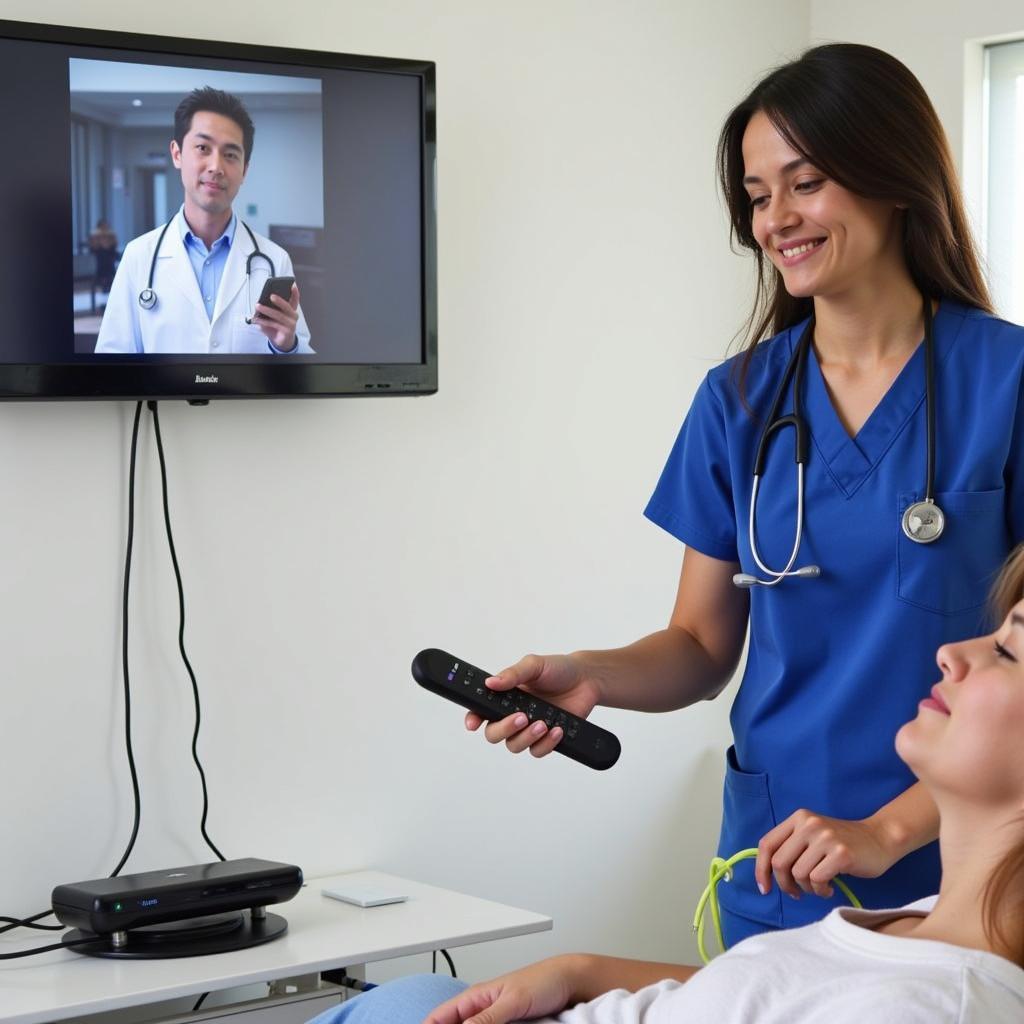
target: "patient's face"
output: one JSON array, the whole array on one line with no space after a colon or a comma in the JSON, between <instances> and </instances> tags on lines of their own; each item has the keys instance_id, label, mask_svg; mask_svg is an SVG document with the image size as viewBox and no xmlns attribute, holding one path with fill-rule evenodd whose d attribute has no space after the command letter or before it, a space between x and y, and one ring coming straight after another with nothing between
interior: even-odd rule
<instances>
[{"instance_id":1,"label":"patient's face","mask_svg":"<svg viewBox=\"0 0 1024 1024\"><path fill-rule=\"evenodd\" d=\"M934 698L921 702L916 718L902 727L896 738L897 752L937 797L945 793L968 798L977 806L1004 807L1011 810L1024 810L1024 617L1024 601L1019 602L993 634L939 648L936 659L942 675L933 692Z\"/></svg>"}]
</instances>

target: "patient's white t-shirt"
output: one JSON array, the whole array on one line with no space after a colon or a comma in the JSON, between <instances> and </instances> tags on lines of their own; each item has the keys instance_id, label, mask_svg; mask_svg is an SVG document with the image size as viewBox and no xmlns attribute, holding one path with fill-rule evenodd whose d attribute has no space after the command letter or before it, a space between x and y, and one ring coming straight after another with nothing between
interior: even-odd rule
<instances>
[{"instance_id":1,"label":"patient's white t-shirt","mask_svg":"<svg viewBox=\"0 0 1024 1024\"><path fill-rule=\"evenodd\" d=\"M871 930L885 922L918 911L922 917L935 897L900 910L866 911L839 907L823 920L805 927L749 937L711 962L686 983L665 980L634 993L618 990L567 1010L547 1024L655 1024L899 1024L1007 1024L1024 1022L1024 969L999 956L936 941L887 935Z\"/></svg>"}]
</instances>

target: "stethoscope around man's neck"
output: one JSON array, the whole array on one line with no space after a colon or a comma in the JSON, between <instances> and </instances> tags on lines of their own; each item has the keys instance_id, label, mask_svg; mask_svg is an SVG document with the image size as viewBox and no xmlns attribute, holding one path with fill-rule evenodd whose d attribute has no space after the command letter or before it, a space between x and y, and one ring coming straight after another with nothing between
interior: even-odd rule
<instances>
[{"instance_id":1,"label":"stethoscope around man's neck","mask_svg":"<svg viewBox=\"0 0 1024 1024\"><path fill-rule=\"evenodd\" d=\"M157 304L157 295L153 287L156 265L164 238L169 228L176 218L172 217L164 226L159 236L152 256L146 288L139 293L138 302L141 308L145 310L152 310ZM274 277L276 273L274 264L269 255L260 250L258 243L254 234L247 224L239 220L249 236L254 249L248 254L246 261L247 296L249 310L255 309L252 302L251 287L252 263L255 258L262 258L270 268L270 276ZM252 322L248 317L246 322Z\"/></svg>"},{"instance_id":2,"label":"stethoscope around man's neck","mask_svg":"<svg viewBox=\"0 0 1024 1024\"><path fill-rule=\"evenodd\" d=\"M801 396L803 377L816 319L812 314L795 348L775 394L768 418L757 446L749 511L749 544L756 565L770 578L764 579L745 573L734 574L733 581L738 588L772 587L788 577L817 578L822 574L819 565L807 565L794 569L803 535L804 503L804 468L808 455L808 429L801 412ZM795 539L790 556L783 570L773 570L764 563L758 552L756 541L755 508L769 443L773 433L791 425L795 432L795 459L797 466L797 505ZM937 539L943 531L945 522L943 513L934 499L935 423L934 347L931 300L925 296L924 303L927 457L925 499L911 504L902 514L901 525L904 534L915 543L927 544ZM779 409L792 379L792 414L780 417Z\"/></svg>"}]
</instances>

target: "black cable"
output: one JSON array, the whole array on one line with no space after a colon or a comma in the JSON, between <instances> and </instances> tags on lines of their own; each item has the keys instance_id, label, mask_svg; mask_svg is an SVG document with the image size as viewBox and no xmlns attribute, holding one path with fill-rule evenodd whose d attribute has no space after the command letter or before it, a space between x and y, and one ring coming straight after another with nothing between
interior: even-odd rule
<instances>
[{"instance_id":1,"label":"black cable","mask_svg":"<svg viewBox=\"0 0 1024 1024\"><path fill-rule=\"evenodd\" d=\"M132 781L134 813L132 833L122 857L109 877L116 877L125 865L135 845L141 821L141 797L131 735L131 699L128 649L130 578L134 537L134 503L138 439L142 404L140 400L136 405L131 439L128 494L128 521L122 604L122 669L125 704L125 732L127 757ZM199 693L196 679L184 646L185 611L183 585L170 523L166 466L156 402L149 401L148 406L153 418L160 467L164 517L169 549L176 579L179 599L179 650L192 684L196 715L192 744L192 754L200 776L203 796L203 811L201 821L201 832L207 844L222 862L226 859L207 834L208 796L205 774L198 756L197 746L201 717ZM7 922L0 930L0 934L21 927L60 931L65 925L43 925L35 922L54 913L51 909L23 919L0 916L0 920ZM0 959L11 959L97 941L96 937L34 948L19 952L0 955Z\"/></svg>"},{"instance_id":2,"label":"black cable","mask_svg":"<svg viewBox=\"0 0 1024 1024\"><path fill-rule=\"evenodd\" d=\"M345 987L360 992L366 992L378 987L376 983L372 983L361 979L351 978L346 976L338 983Z\"/></svg>"},{"instance_id":3,"label":"black cable","mask_svg":"<svg viewBox=\"0 0 1024 1024\"><path fill-rule=\"evenodd\" d=\"M152 416L158 452L161 478L164 518L169 550L177 586L179 605L179 620L178 643L180 655L188 673L192 686L195 710L195 723L192 741L192 756L200 776L203 799L203 807L200 827L202 836L209 847L222 862L226 859L207 834L206 825L208 813L208 794L205 773L199 758L197 747L201 721L201 709L199 692L196 677L187 655L184 642L185 622L185 606L183 584L173 538L169 509L166 465L156 401L149 401L147 404Z\"/></svg>"},{"instance_id":4,"label":"black cable","mask_svg":"<svg viewBox=\"0 0 1024 1024\"><path fill-rule=\"evenodd\" d=\"M47 925L35 923L42 918L49 916L53 913L52 909L22 919L9 917L0 915L0 921L9 922L0 928L0 934L21 927L43 930L50 930L59 931L66 927L60 924L54 925Z\"/></svg>"},{"instance_id":5,"label":"black cable","mask_svg":"<svg viewBox=\"0 0 1024 1024\"><path fill-rule=\"evenodd\" d=\"M0 960L6 960L30 956L50 951L63 949L73 946L101 943L107 944L105 939L94 935L90 937L71 940L21 951L8 953L0 953Z\"/></svg>"},{"instance_id":6,"label":"black cable","mask_svg":"<svg viewBox=\"0 0 1024 1024\"><path fill-rule=\"evenodd\" d=\"M131 736L131 701L128 653L129 591L134 531L134 499L137 451L142 402L138 401L136 405L131 439L128 490L128 522L123 590L122 653L122 669L125 704L125 732L127 757L132 781L134 813L133 829L127 846L119 862L109 877L116 877L124 866L135 844L139 829L141 816L141 798ZM42 925L34 923L54 913L52 908L23 919L4 917L0 919L9 922L0 929L1 934L19 927L25 927L49 930L63 930L64 925ZM0 955L0 959L9 959L36 954L97 940L93 938L35 948L15 953Z\"/></svg>"},{"instance_id":7,"label":"black cable","mask_svg":"<svg viewBox=\"0 0 1024 1024\"><path fill-rule=\"evenodd\" d=\"M122 629L122 668L125 703L125 731L127 755L133 788L134 810L133 828L129 842L118 864L110 875L111 879L118 875L126 862L135 844L139 829L141 814L141 799L131 737L131 702L128 652L129 632L129 606L130 576L134 531L134 502L136 461L139 427L143 402L139 400L136 404L130 452L127 538L123 590Z\"/></svg>"},{"instance_id":8,"label":"black cable","mask_svg":"<svg viewBox=\"0 0 1024 1024\"><path fill-rule=\"evenodd\" d=\"M935 414L934 351L932 301L930 297L925 296L924 301L926 379L926 416L927 450L925 500L930 502L934 500L933 490L934 482L935 440Z\"/></svg>"},{"instance_id":9,"label":"black cable","mask_svg":"<svg viewBox=\"0 0 1024 1024\"><path fill-rule=\"evenodd\" d=\"M454 963L446 949L441 949L435 952L434 967L434 971L436 974L436 953L439 951L446 961L447 963L452 977L456 979L457 975Z\"/></svg>"},{"instance_id":10,"label":"black cable","mask_svg":"<svg viewBox=\"0 0 1024 1024\"><path fill-rule=\"evenodd\" d=\"M347 975L345 968L341 968L320 972L321 980L339 985L360 992L366 992L378 987L376 983L372 983L364 980L351 977Z\"/></svg>"}]
</instances>

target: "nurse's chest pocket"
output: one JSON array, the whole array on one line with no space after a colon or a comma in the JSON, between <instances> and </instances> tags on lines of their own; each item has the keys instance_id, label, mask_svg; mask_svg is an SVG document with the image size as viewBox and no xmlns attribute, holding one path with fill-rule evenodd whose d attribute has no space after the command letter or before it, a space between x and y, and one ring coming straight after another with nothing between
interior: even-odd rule
<instances>
[{"instance_id":1,"label":"nurse's chest pocket","mask_svg":"<svg viewBox=\"0 0 1024 1024\"><path fill-rule=\"evenodd\" d=\"M897 585L899 598L913 605L944 615L955 615L984 605L990 588L1010 546L1006 517L1004 488L989 491L936 493L934 499L946 518L942 535L932 543L922 544L911 540L897 526ZM904 493L899 496L899 519L908 506L923 497L916 493Z\"/></svg>"}]
</instances>

